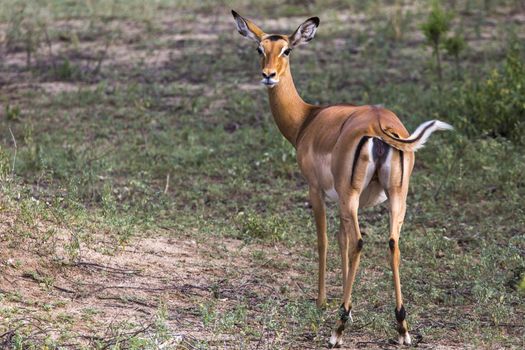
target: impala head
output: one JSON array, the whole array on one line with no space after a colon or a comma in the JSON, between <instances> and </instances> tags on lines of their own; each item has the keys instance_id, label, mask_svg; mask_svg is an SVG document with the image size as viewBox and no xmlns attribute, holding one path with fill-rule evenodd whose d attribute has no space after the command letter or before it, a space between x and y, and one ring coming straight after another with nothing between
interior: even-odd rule
<instances>
[{"instance_id":1,"label":"impala head","mask_svg":"<svg viewBox=\"0 0 525 350\"><path fill-rule=\"evenodd\" d=\"M297 28L294 33L290 35L272 34L267 34L251 21L244 18L232 10L232 13L236 23L237 29L241 35L257 43L257 51L261 58L262 78L261 83L271 88L278 84L281 78L285 73L288 67L290 54L295 47L308 42L314 38L315 33L320 21L318 17L313 17L308 19Z\"/></svg>"}]
</instances>

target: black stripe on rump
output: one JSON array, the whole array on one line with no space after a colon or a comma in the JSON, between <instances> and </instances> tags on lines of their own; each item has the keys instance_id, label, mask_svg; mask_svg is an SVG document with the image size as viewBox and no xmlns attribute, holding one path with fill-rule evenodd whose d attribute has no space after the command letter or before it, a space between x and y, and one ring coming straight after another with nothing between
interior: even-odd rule
<instances>
[{"instance_id":1,"label":"black stripe on rump","mask_svg":"<svg viewBox=\"0 0 525 350\"><path fill-rule=\"evenodd\" d=\"M356 151L354 155L353 163L352 168L351 179L350 184L353 185L353 181L355 170L356 165L363 146L368 140L369 138L368 136L364 136L359 142L357 146Z\"/></svg>"},{"instance_id":2,"label":"black stripe on rump","mask_svg":"<svg viewBox=\"0 0 525 350\"><path fill-rule=\"evenodd\" d=\"M401 180L400 185L402 188L403 183L404 171L404 153L403 151L399 151L400 155L401 172Z\"/></svg>"}]
</instances>

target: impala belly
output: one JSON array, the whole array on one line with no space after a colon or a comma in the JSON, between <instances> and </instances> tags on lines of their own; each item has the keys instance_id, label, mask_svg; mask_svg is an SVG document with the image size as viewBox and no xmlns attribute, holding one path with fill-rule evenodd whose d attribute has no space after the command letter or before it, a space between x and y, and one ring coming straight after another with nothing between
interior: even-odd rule
<instances>
[{"instance_id":1,"label":"impala belly","mask_svg":"<svg viewBox=\"0 0 525 350\"><path fill-rule=\"evenodd\" d=\"M319 182L320 187L322 188L326 198L331 201L337 201L339 197L334 187L334 181L333 176L331 170L331 166L332 158L331 154L323 154L315 157L314 164L316 164L316 176Z\"/></svg>"},{"instance_id":2,"label":"impala belly","mask_svg":"<svg viewBox=\"0 0 525 350\"><path fill-rule=\"evenodd\" d=\"M385 201L387 197L380 183L376 180L372 180L364 190L361 194L360 199L359 206L360 208L371 207L381 203ZM339 196L334 187L324 190L327 199L334 202L339 200Z\"/></svg>"}]
</instances>

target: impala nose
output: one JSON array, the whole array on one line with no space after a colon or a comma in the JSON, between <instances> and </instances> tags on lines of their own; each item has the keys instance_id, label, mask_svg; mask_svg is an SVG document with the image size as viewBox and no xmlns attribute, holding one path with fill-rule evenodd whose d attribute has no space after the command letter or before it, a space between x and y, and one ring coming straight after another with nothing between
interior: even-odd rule
<instances>
[{"instance_id":1,"label":"impala nose","mask_svg":"<svg viewBox=\"0 0 525 350\"><path fill-rule=\"evenodd\" d=\"M264 72L262 72L262 75L264 79L270 79L275 77L276 76L276 72L274 71L275 72L268 73L268 74Z\"/></svg>"}]
</instances>

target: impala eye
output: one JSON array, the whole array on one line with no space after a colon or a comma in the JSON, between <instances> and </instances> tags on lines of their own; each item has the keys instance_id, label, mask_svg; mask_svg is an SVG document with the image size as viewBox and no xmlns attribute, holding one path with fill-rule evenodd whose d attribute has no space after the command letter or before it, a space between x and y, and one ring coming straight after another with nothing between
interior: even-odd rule
<instances>
[{"instance_id":1,"label":"impala eye","mask_svg":"<svg viewBox=\"0 0 525 350\"><path fill-rule=\"evenodd\" d=\"M287 49L283 52L284 57L285 56L289 56L292 50L293 49L289 48Z\"/></svg>"},{"instance_id":2,"label":"impala eye","mask_svg":"<svg viewBox=\"0 0 525 350\"><path fill-rule=\"evenodd\" d=\"M257 47L257 52L258 50L259 55L263 55L264 53L263 49L261 47Z\"/></svg>"}]
</instances>

